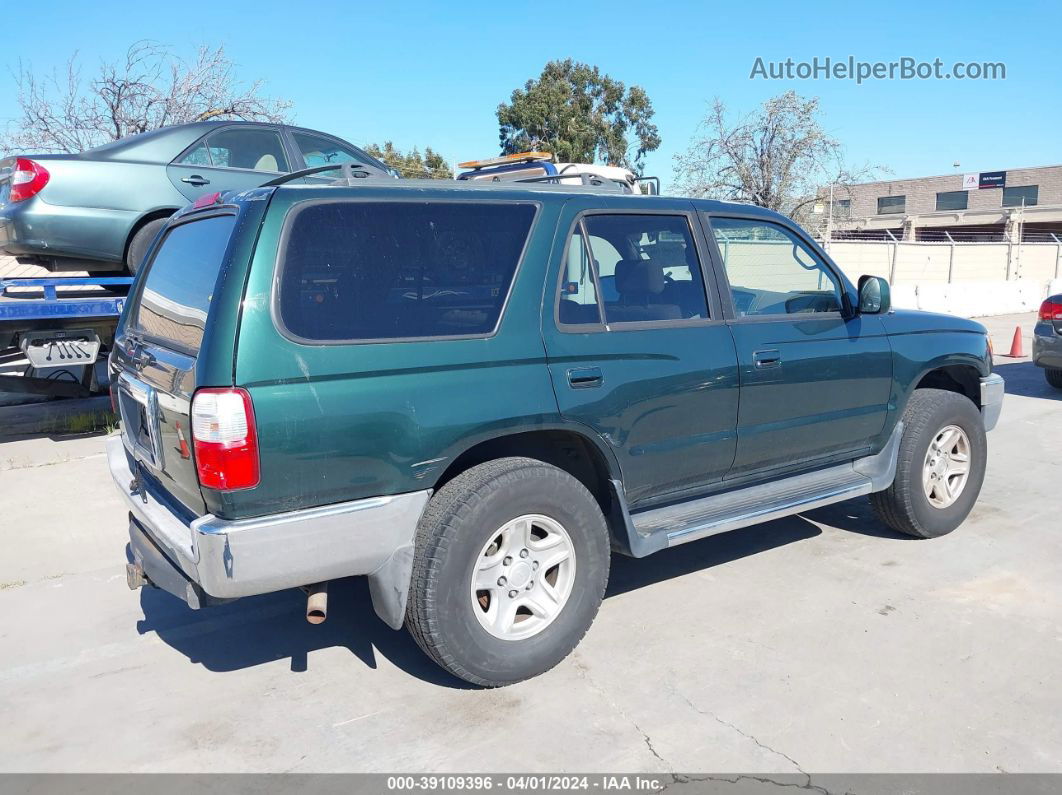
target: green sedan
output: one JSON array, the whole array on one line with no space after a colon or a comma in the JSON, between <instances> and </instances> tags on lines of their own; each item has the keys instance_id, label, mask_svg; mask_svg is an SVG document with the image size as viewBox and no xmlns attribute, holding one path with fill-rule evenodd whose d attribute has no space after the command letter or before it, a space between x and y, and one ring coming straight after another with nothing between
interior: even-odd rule
<instances>
[{"instance_id":1,"label":"green sedan","mask_svg":"<svg viewBox=\"0 0 1062 795\"><path fill-rule=\"evenodd\" d=\"M135 272L151 242L173 212L204 194L219 191L250 189L285 173L306 168L352 162L387 175L388 167L349 142L321 132L283 125L235 121L204 121L168 127L135 135L77 154L17 155L0 160L0 253L16 257L20 263L41 265L53 271ZM326 182L334 177L306 178Z\"/></svg>"}]
</instances>

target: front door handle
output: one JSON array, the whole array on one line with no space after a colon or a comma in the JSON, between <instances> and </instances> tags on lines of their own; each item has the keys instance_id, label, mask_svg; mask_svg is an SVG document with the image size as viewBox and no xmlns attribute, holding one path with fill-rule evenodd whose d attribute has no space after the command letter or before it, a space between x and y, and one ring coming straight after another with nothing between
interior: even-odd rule
<instances>
[{"instance_id":1,"label":"front door handle","mask_svg":"<svg viewBox=\"0 0 1062 795\"><path fill-rule=\"evenodd\" d=\"M209 180L199 175L192 175L181 179L182 182L198 187L209 184Z\"/></svg>"},{"instance_id":2,"label":"front door handle","mask_svg":"<svg viewBox=\"0 0 1062 795\"><path fill-rule=\"evenodd\" d=\"M578 368L567 370L567 378L571 387L576 389L587 388L592 388L601 386L603 382L603 376L599 367L593 367L589 368Z\"/></svg>"},{"instance_id":3,"label":"front door handle","mask_svg":"<svg viewBox=\"0 0 1062 795\"><path fill-rule=\"evenodd\" d=\"M753 353L753 360L754 364L757 369L763 369L781 366L781 358L778 350L761 350Z\"/></svg>"}]
</instances>

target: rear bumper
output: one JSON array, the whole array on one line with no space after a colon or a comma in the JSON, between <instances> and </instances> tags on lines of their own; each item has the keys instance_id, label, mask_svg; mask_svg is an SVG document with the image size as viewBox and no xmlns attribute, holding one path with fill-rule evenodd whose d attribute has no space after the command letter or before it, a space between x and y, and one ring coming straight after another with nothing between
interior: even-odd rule
<instances>
[{"instance_id":1,"label":"rear bumper","mask_svg":"<svg viewBox=\"0 0 1062 795\"><path fill-rule=\"evenodd\" d=\"M1039 322L1034 329L1032 359L1035 364L1042 367L1062 368L1062 336L1057 333L1051 323Z\"/></svg>"},{"instance_id":2,"label":"rear bumper","mask_svg":"<svg viewBox=\"0 0 1062 795\"><path fill-rule=\"evenodd\" d=\"M76 207L49 204L37 196L20 202L9 202L0 206L0 254L12 256L32 256L51 262L73 266L79 261L120 263L123 257L126 239L139 214L130 211Z\"/></svg>"},{"instance_id":3,"label":"rear bumper","mask_svg":"<svg viewBox=\"0 0 1062 795\"><path fill-rule=\"evenodd\" d=\"M130 488L134 479L121 435L114 435L106 444L111 475L130 512L131 551L153 584L176 595L194 608L217 601L264 593L355 575L368 575L376 612L392 626L400 626L410 574L415 530L430 495L430 490L360 500L242 520L224 520L208 514L187 522L168 505L165 497L147 488L134 492Z\"/></svg>"},{"instance_id":4,"label":"rear bumper","mask_svg":"<svg viewBox=\"0 0 1062 795\"><path fill-rule=\"evenodd\" d=\"M980 379L980 399L982 414L985 430L990 431L996 426L1001 412L1005 389L1005 383L1002 377L995 373Z\"/></svg>"}]
</instances>

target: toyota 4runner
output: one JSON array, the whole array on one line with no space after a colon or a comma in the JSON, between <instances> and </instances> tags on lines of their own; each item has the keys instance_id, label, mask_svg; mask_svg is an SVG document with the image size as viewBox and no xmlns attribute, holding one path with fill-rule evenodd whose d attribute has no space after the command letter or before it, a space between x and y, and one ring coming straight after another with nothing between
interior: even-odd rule
<instances>
[{"instance_id":1,"label":"toyota 4runner","mask_svg":"<svg viewBox=\"0 0 1062 795\"><path fill-rule=\"evenodd\" d=\"M563 659L587 631L603 599L613 550L633 557L865 494L888 527L923 539L949 533L965 520L977 498L986 469L986 434L1000 415L1004 381L994 373L985 328L967 319L890 308L888 283L864 276L857 288L797 225L771 210L712 201L612 194L578 187L347 179L345 186L281 185L204 198L170 219L150 250L127 303L110 361L122 432L109 440L108 463L129 510L129 586L156 585L195 607L300 586L308 591L308 618L324 620L328 580L365 574L376 614L395 630L405 624L428 656L458 677L485 686L505 685L544 672Z\"/></svg>"}]
</instances>

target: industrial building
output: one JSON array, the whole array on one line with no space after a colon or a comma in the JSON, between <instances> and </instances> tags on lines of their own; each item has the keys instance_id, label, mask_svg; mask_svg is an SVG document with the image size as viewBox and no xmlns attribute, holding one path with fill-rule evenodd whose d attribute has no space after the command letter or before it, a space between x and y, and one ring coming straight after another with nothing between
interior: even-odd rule
<instances>
[{"instance_id":1,"label":"industrial building","mask_svg":"<svg viewBox=\"0 0 1062 795\"><path fill-rule=\"evenodd\" d=\"M827 239L902 240L909 241L1062 242L1062 165L970 173L955 173L937 176L832 186L832 208L827 188L815 209L820 221L819 228Z\"/></svg>"}]
</instances>

